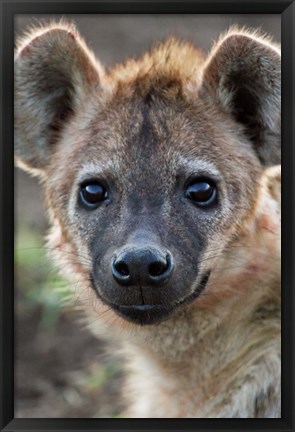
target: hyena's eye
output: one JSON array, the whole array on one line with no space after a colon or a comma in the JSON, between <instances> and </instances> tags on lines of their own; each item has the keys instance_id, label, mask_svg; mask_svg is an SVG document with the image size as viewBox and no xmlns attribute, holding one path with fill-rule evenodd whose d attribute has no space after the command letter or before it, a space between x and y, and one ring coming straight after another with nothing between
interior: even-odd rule
<instances>
[{"instance_id":1,"label":"hyena's eye","mask_svg":"<svg viewBox=\"0 0 295 432\"><path fill-rule=\"evenodd\" d=\"M210 180L206 179L194 179L187 188L185 193L186 197L193 201L196 205L203 207L207 207L212 205L216 202L217 196L217 188L214 182Z\"/></svg>"},{"instance_id":2,"label":"hyena's eye","mask_svg":"<svg viewBox=\"0 0 295 432\"><path fill-rule=\"evenodd\" d=\"M105 186L98 182L93 180L85 182L81 185L80 192L80 201L85 208L90 209L95 209L102 202L107 198L108 194L106 189Z\"/></svg>"}]
</instances>

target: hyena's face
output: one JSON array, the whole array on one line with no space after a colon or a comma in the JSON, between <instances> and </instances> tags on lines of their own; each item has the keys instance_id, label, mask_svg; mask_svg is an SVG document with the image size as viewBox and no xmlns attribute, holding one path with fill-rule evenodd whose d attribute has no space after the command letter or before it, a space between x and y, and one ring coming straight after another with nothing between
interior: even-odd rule
<instances>
[{"instance_id":1,"label":"hyena's face","mask_svg":"<svg viewBox=\"0 0 295 432\"><path fill-rule=\"evenodd\" d=\"M217 258L233 227L252 208L255 198L255 185L257 180L258 164L256 157L229 132L220 129L222 121L217 117L214 126L208 130L202 126L211 120L200 102L194 107L180 100L167 100L150 95L148 101L141 98L122 99L116 94L116 107L111 110L108 104L93 112L86 125L76 127L72 124L71 139L65 135L60 146L65 150L57 153L49 170L50 185L47 191L52 204L57 210L69 236L83 256L87 256L90 261L89 276L99 298L123 316L141 322L150 322L166 317L176 306L194 300L204 288ZM240 172L241 157L245 160L244 171L238 176L232 176L232 170ZM70 165L71 170L57 168Z\"/></svg>"},{"instance_id":2,"label":"hyena's face","mask_svg":"<svg viewBox=\"0 0 295 432\"><path fill-rule=\"evenodd\" d=\"M245 219L251 216L255 205L257 184L264 165L276 164L279 159L279 88L280 58L276 49L264 42L242 35L236 35L229 45L226 39L213 54L202 77L202 57L188 45L179 46L174 42L160 47L142 60L104 75L86 51L77 35L68 29L46 31L32 38L19 49L16 66L16 102L17 152L22 162L44 175L47 199L55 221L60 226L62 241L70 244L99 299L121 316L136 323L151 324L166 318L177 308L196 299L204 289L220 255ZM260 77L257 88L251 89L253 78ZM237 62L238 48L244 53L243 61ZM52 61L52 68L43 69L49 57ZM231 52L233 67L228 67ZM222 77L221 68L225 62L226 68ZM63 59L64 51L70 54Z\"/></svg>"}]
</instances>

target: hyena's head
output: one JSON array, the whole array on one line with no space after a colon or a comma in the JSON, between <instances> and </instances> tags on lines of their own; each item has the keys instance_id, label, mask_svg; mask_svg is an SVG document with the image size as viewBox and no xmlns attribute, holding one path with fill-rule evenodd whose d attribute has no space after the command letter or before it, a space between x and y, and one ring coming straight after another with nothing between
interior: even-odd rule
<instances>
[{"instance_id":1,"label":"hyena's head","mask_svg":"<svg viewBox=\"0 0 295 432\"><path fill-rule=\"evenodd\" d=\"M280 163L280 50L263 37L243 31L232 30L215 45L208 58L189 44L171 40L157 46L137 61L131 60L106 72L98 63L74 28L59 24L35 31L22 41L17 51L15 65L15 95L16 157L21 166L42 177L48 206L59 237L57 244L79 259L79 271L89 279L98 299L122 317L135 323L152 324L166 318L181 305L194 301L205 288L210 275L228 243L254 212L259 179L265 167Z\"/></svg>"}]
</instances>

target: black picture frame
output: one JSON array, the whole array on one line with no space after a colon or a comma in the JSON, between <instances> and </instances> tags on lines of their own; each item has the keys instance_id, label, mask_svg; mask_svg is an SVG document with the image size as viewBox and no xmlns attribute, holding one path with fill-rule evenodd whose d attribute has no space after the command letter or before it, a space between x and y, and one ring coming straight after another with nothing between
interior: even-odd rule
<instances>
[{"instance_id":1,"label":"black picture frame","mask_svg":"<svg viewBox=\"0 0 295 432\"><path fill-rule=\"evenodd\" d=\"M294 222L295 218L294 209L294 144L295 58L294 54L295 38L295 1L277 0L220 1L216 0L169 1L99 1L95 0L79 1L22 1L0 0L1 32L1 116L2 122L0 156L0 279L1 298L0 303L0 366L1 385L0 394L0 431L91 431L158 431L165 430L172 432L177 430L218 431L295 431L294 368L295 363L294 350L295 345L294 330ZM19 14L39 14L138 13L175 13L179 14L202 13L226 14L235 13L244 14L255 13L280 14L282 27L282 169L282 211L283 215L282 234L283 241L282 258L282 352L283 356L282 379L282 419L87 419L14 419L14 298L13 285L14 273L13 258L14 250L13 187L14 183L13 160L13 83L14 15Z\"/></svg>"}]
</instances>

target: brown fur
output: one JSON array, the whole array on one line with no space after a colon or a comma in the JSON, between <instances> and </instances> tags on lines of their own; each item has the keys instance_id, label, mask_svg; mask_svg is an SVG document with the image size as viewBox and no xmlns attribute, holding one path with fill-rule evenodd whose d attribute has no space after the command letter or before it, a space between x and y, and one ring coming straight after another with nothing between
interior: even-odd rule
<instances>
[{"instance_id":1,"label":"brown fur","mask_svg":"<svg viewBox=\"0 0 295 432\"><path fill-rule=\"evenodd\" d=\"M130 402L129 416L135 417L280 417L280 184L280 78L280 54L278 46L258 33L233 28L216 43L208 57L190 44L172 39L158 45L137 60L132 59L105 72L72 25L54 23L46 28L35 29L19 43L15 61L16 81L15 94L16 158L19 165L42 178L52 227L48 241L64 274L69 276L94 332L116 339L125 353L131 372L127 385ZM120 249L140 244L167 248L174 256L176 267L171 281L156 289L139 287L117 287L109 273L111 259ZM123 320L109 304L137 305L144 297L146 304L161 304L173 309L170 318L145 327ZM208 211L196 209L184 196L187 180L196 175L214 178L218 186L218 206ZM111 190L111 202L92 212L82 210L77 203L79 184L90 178L105 179ZM210 275L207 285L194 301L190 300L205 273Z\"/></svg>"}]
</instances>

